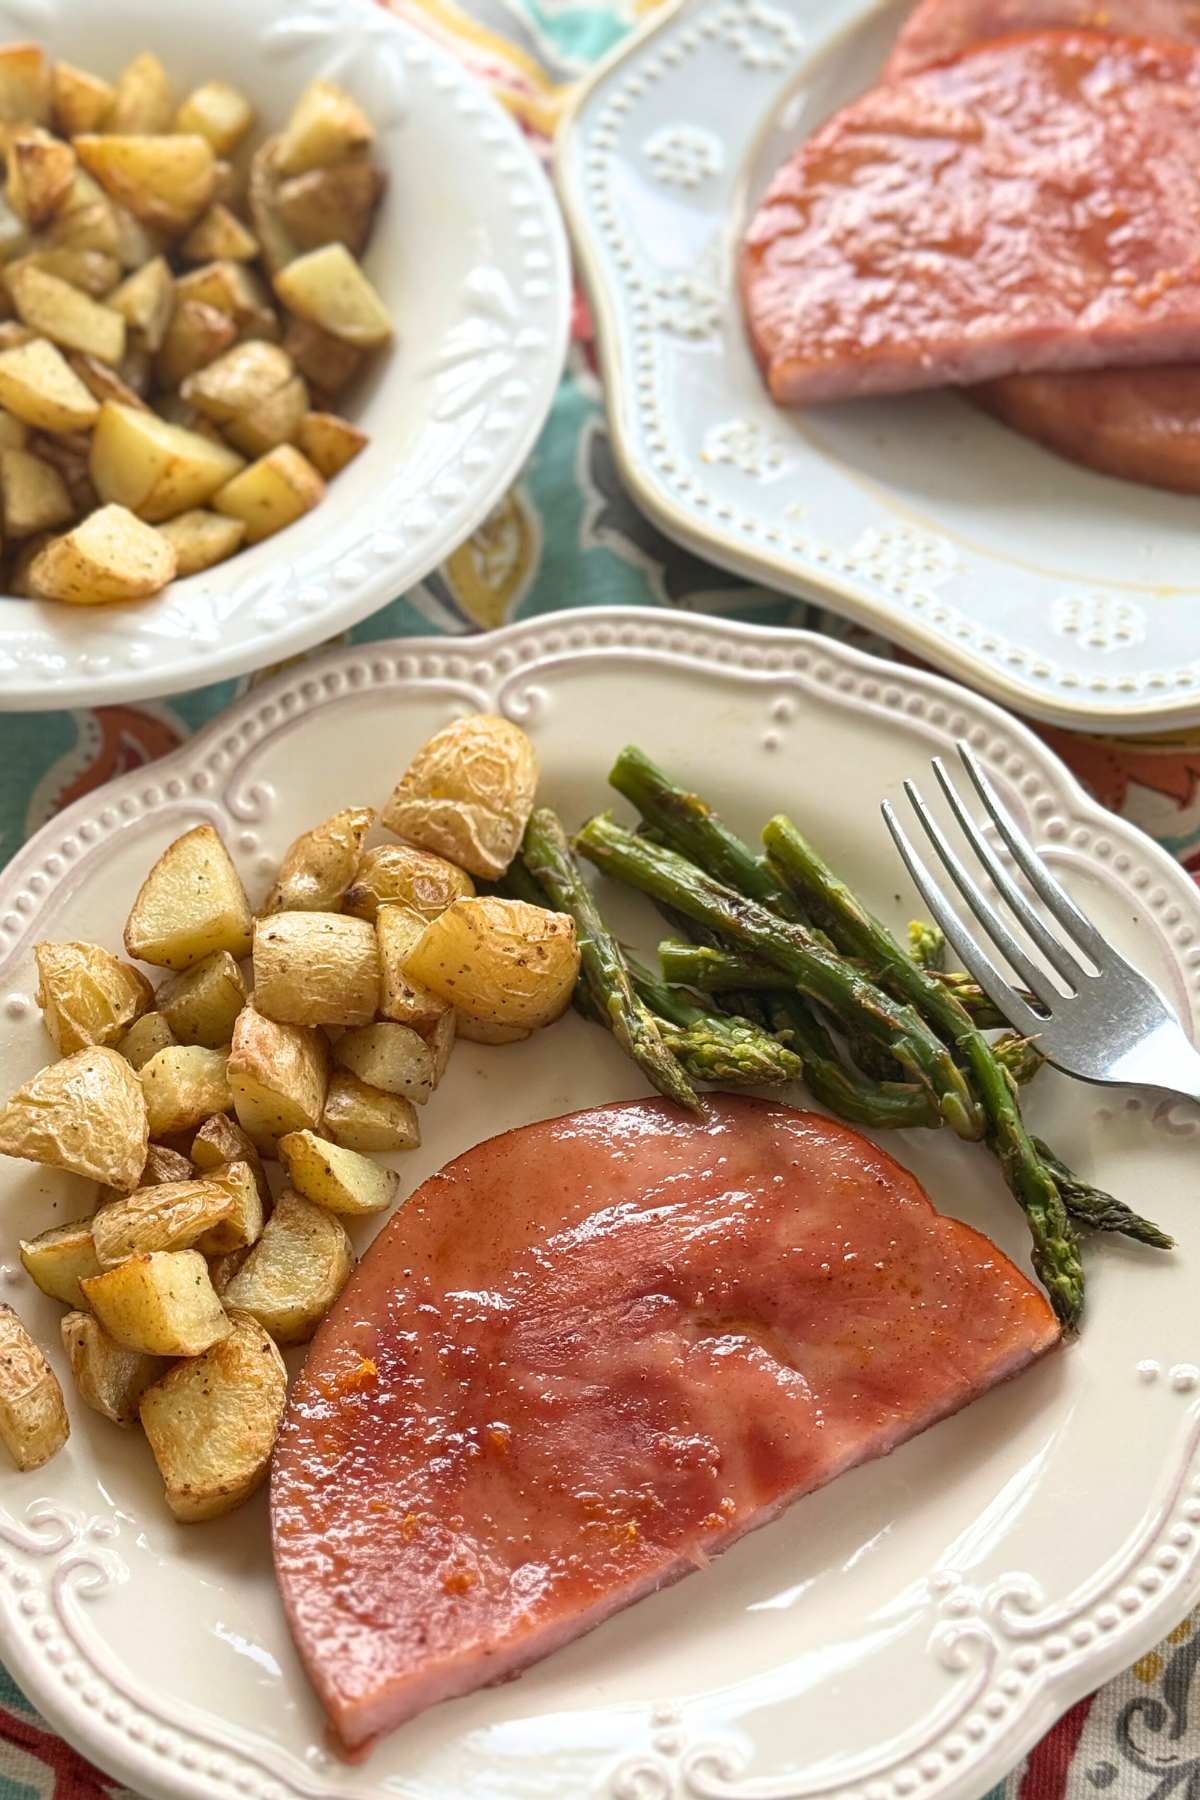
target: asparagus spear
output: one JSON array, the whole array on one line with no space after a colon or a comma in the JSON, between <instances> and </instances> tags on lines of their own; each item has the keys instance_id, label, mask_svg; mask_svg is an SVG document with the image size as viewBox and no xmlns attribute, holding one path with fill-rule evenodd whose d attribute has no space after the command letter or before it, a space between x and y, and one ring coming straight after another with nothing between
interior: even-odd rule
<instances>
[{"instance_id":1,"label":"asparagus spear","mask_svg":"<svg viewBox=\"0 0 1200 1800\"><path fill-rule=\"evenodd\" d=\"M985 1123L965 1078L948 1049L911 1007L894 1001L845 960L822 946L800 924L782 920L699 870L675 852L646 841L602 815L590 820L575 840L580 851L607 872L678 909L776 963L804 994L820 1003L852 1031L860 1031L881 1043L929 1090L944 1120L961 1136L970 1140L982 1136Z\"/></svg>"},{"instance_id":2,"label":"asparagus spear","mask_svg":"<svg viewBox=\"0 0 1200 1800\"><path fill-rule=\"evenodd\" d=\"M693 1079L730 1085L776 1084L798 1080L803 1073L803 1060L778 1037L745 1019L701 1007L689 996L660 982L631 960L629 967L639 996L656 1016L660 1034Z\"/></svg>"},{"instance_id":3,"label":"asparagus spear","mask_svg":"<svg viewBox=\"0 0 1200 1800\"><path fill-rule=\"evenodd\" d=\"M545 893L554 907L574 917L583 974L594 1009L658 1091L693 1112L701 1112L701 1102L678 1059L673 1054L647 1005L637 994L622 951L602 919L575 860L560 821L549 808L539 808L531 816L524 837L521 875Z\"/></svg>"},{"instance_id":4,"label":"asparagus spear","mask_svg":"<svg viewBox=\"0 0 1200 1800\"><path fill-rule=\"evenodd\" d=\"M806 895L816 895L843 951L864 958L891 990L920 1011L962 1055L971 1072L988 1119L987 1141L1000 1163L1011 1191L1025 1210L1033 1239L1033 1263L1060 1318L1069 1329L1077 1324L1083 1305L1084 1279L1076 1235L1054 1175L1033 1144L1021 1118L1016 1086L976 1024L947 988L906 954L884 926L867 913L850 889L838 879L788 819L781 816L769 821L763 839L779 876Z\"/></svg>"},{"instance_id":5,"label":"asparagus spear","mask_svg":"<svg viewBox=\"0 0 1200 1800\"><path fill-rule=\"evenodd\" d=\"M1086 1182L1065 1165L1041 1138L1032 1139L1038 1153L1056 1180L1068 1210L1081 1223L1093 1229L1119 1233L1156 1248L1172 1249L1175 1241L1152 1222L1138 1215L1116 1198Z\"/></svg>"},{"instance_id":6,"label":"asparagus spear","mask_svg":"<svg viewBox=\"0 0 1200 1800\"><path fill-rule=\"evenodd\" d=\"M939 927L921 920L910 921L907 929L910 952L913 960L920 966L930 971L939 972L944 968L946 957L946 939Z\"/></svg>"}]
</instances>

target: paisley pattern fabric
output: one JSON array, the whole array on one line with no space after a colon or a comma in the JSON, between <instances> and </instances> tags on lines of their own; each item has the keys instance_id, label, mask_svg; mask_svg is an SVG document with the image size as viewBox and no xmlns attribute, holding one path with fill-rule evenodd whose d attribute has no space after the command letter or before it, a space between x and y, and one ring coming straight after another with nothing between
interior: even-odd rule
<instances>
[{"instance_id":1,"label":"paisley pattern fabric","mask_svg":"<svg viewBox=\"0 0 1200 1800\"><path fill-rule=\"evenodd\" d=\"M631 604L720 613L752 622L814 628L884 654L900 653L817 606L786 598L711 567L670 543L635 508L621 486L603 416L588 307L581 293L576 298L570 359L552 413L523 477L476 533L437 573L353 631L358 641L417 634L464 634L568 606ZM1088 1800L1112 1791L1118 1800L1200 1800L1200 1619L1199 1613L1119 1680L1077 1705L987 1800ZM59 713L0 716L0 862L65 805L113 777L164 755L248 688L275 673L271 670L156 702ZM656 0L468 0L469 14L450 0L390 0L395 7L454 50L499 94L535 146L547 152L567 93L584 69L608 51ZM1096 797L1148 830L1200 878L1200 730L1132 741L1046 729L1044 735ZM0 1669L0 1800L137 1800L55 1737Z\"/></svg>"}]
</instances>

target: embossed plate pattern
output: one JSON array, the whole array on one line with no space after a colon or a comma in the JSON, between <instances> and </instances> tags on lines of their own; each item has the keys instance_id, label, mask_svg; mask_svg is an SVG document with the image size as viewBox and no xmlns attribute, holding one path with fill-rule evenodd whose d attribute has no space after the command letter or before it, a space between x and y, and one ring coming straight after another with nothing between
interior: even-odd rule
<instances>
[{"instance_id":1,"label":"embossed plate pattern","mask_svg":"<svg viewBox=\"0 0 1200 1800\"><path fill-rule=\"evenodd\" d=\"M624 478L643 510L696 553L774 587L824 599L977 687L1029 713L1064 724L1131 732L1200 718L1200 638L1195 625L1200 579L1194 532L1195 501L1078 470L993 422L950 391L787 412L771 404L746 341L736 286L736 249L742 226L775 169L813 127L875 80L908 6L906 0L684 0L622 48L587 84L559 138L559 185L597 320L612 434Z\"/></svg>"},{"instance_id":2,"label":"embossed plate pattern","mask_svg":"<svg viewBox=\"0 0 1200 1800\"><path fill-rule=\"evenodd\" d=\"M347 82L372 116L389 184L365 264L397 324L396 343L376 358L347 408L370 435L370 447L331 484L324 503L280 535L203 574L173 584L156 600L121 607L73 608L0 597L0 706L7 709L107 703L187 688L260 666L333 636L396 597L457 548L500 498L524 462L548 411L565 353L571 286L561 218L538 160L502 107L431 37L369 0L211 0L165 9L155 0L0 0L0 39L35 38L71 60L110 74L148 45L161 51L180 93L205 76L228 75L249 92L263 125L277 128L306 81L323 74Z\"/></svg>"},{"instance_id":3,"label":"embossed plate pattern","mask_svg":"<svg viewBox=\"0 0 1200 1800\"><path fill-rule=\"evenodd\" d=\"M1071 1162L1155 1211L1184 1245L1172 1259L1113 1243L1091 1250L1088 1329L1071 1349L884 1460L840 1480L678 1587L652 1598L510 1684L426 1713L352 1769L332 1762L273 1592L262 1501L213 1526L181 1528L166 1518L145 1444L75 1406L68 1449L36 1476L0 1475L0 1656L59 1729L141 1795L254 1800L601 1800L977 1800L1072 1700L1147 1650L1194 1602L1200 1537L1200 1341L1195 1312L1197 1110L1086 1088L1045 1074L1029 1096L1032 1120ZM1194 1020L1200 1001L1200 898L1180 870L1145 838L1097 808L1026 728L940 679L880 663L816 637L616 610L549 617L467 643L405 642L339 650L258 690L175 755L85 798L40 833L0 876L0 1085L5 1092L47 1055L35 1006L32 946L39 937L77 934L114 944L145 866L178 830L206 818L223 830L255 899L295 831L349 800L379 801L419 739L452 714L497 707L529 727L543 762L543 792L573 822L607 801L603 774L616 747L633 738L702 786L744 831L781 806L791 807L866 896L898 924L910 905L877 816L878 799L961 734L977 747L1014 810L1106 932L1154 974ZM480 1137L521 1122L644 1090L609 1038L575 1018L504 1051L462 1045L424 1118L425 1145L399 1162L407 1188ZM938 1135L912 1133L889 1142L942 1205L986 1229L1024 1263L1027 1234L984 1153ZM52 1346L60 1310L31 1289L14 1256L16 1238L85 1209L78 1183L6 1162L2 1292ZM652 945L657 924L636 897L609 895L620 932Z\"/></svg>"}]
</instances>

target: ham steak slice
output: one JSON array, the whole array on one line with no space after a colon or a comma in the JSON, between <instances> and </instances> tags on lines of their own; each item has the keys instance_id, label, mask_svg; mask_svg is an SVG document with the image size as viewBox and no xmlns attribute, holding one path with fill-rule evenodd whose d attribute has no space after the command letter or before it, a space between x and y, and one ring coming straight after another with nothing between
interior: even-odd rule
<instances>
[{"instance_id":1,"label":"ham steak slice","mask_svg":"<svg viewBox=\"0 0 1200 1800\"><path fill-rule=\"evenodd\" d=\"M886 80L897 80L939 62L948 61L981 42L1009 35L1051 29L1094 30L1123 35L1200 42L1200 0L921 0L905 22L883 72Z\"/></svg>"},{"instance_id":2,"label":"ham steak slice","mask_svg":"<svg viewBox=\"0 0 1200 1800\"><path fill-rule=\"evenodd\" d=\"M290 1402L274 1460L271 1501L276 1570L298 1648L340 1739L354 1748L436 1702L515 1673L653 1590L690 1572L792 1502L856 1464L884 1454L1053 1348L1060 1332L1045 1298L984 1236L936 1212L913 1177L859 1134L825 1118L746 1098L712 1096L700 1122L657 1100L609 1106L527 1126L481 1143L422 1186L380 1235L317 1335Z\"/></svg>"},{"instance_id":3,"label":"ham steak slice","mask_svg":"<svg viewBox=\"0 0 1200 1800\"><path fill-rule=\"evenodd\" d=\"M745 238L741 281L751 336L776 400L801 403L988 379L1009 373L1160 363L1200 358L1200 51L1187 46L1087 32L1046 32L988 42L956 59L875 89L825 123L776 175Z\"/></svg>"}]
</instances>

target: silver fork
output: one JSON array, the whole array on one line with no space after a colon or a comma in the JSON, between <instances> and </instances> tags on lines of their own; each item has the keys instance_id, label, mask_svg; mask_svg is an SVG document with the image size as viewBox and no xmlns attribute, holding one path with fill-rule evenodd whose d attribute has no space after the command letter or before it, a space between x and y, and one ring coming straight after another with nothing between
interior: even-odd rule
<instances>
[{"instance_id":1,"label":"silver fork","mask_svg":"<svg viewBox=\"0 0 1200 1800\"><path fill-rule=\"evenodd\" d=\"M910 779L903 788L935 853L979 925L1027 990L1028 998L1017 991L948 902L945 892L909 840L889 801L881 805L885 823L925 903L967 970L1015 1030L1033 1038L1050 1062L1067 1073L1090 1082L1160 1088L1200 1100L1200 1057L1170 1004L1152 983L1115 950L1071 899L1016 825L972 752L961 741L956 747L968 777L1015 862L1059 929L1054 931L1015 882L969 812L940 757L933 760L935 776L966 839L1009 910L1060 979L1060 988L1029 955L946 837Z\"/></svg>"}]
</instances>

